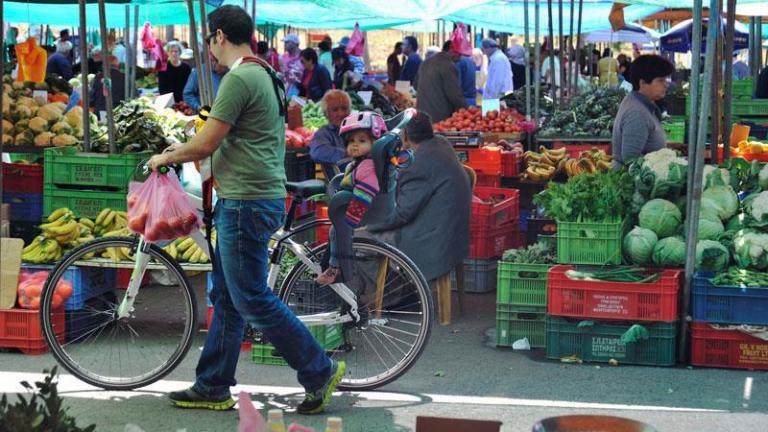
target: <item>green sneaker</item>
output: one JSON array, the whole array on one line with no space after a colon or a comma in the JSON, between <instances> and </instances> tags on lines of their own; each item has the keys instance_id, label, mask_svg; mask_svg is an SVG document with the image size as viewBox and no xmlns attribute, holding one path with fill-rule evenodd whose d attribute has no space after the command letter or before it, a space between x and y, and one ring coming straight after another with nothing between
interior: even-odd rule
<instances>
[{"instance_id":1,"label":"green sneaker","mask_svg":"<svg viewBox=\"0 0 768 432\"><path fill-rule=\"evenodd\" d=\"M305 399L297 408L297 413L306 415L318 414L323 412L330 402L333 393L343 377L346 369L346 364L342 361L337 362L332 360L333 364L333 373L327 382L319 389L312 392L306 392Z\"/></svg>"},{"instance_id":2,"label":"green sneaker","mask_svg":"<svg viewBox=\"0 0 768 432\"><path fill-rule=\"evenodd\" d=\"M235 406L236 402L230 395L222 398L212 398L201 395L192 387L185 390L169 393L168 397L174 406L182 408L195 409L206 409L218 411L223 411L231 409Z\"/></svg>"}]
</instances>

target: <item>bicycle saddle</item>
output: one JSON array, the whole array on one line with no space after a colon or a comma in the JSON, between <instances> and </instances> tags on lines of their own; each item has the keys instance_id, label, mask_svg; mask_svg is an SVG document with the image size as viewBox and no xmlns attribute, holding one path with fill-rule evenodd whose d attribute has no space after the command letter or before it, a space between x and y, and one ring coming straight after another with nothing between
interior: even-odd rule
<instances>
[{"instance_id":1,"label":"bicycle saddle","mask_svg":"<svg viewBox=\"0 0 768 432\"><path fill-rule=\"evenodd\" d=\"M324 181L314 179L297 182L286 182L286 187L287 191L294 194L294 195L303 199L309 198L315 195L326 193L326 185Z\"/></svg>"}]
</instances>

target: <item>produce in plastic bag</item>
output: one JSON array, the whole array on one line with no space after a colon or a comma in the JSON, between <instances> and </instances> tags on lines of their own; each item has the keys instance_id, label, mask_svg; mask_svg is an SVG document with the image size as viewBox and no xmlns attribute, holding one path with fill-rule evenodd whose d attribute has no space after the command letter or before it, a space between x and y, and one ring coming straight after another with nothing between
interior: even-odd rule
<instances>
[{"instance_id":1,"label":"produce in plastic bag","mask_svg":"<svg viewBox=\"0 0 768 432\"><path fill-rule=\"evenodd\" d=\"M186 236L200 228L201 223L197 212L189 202L186 194L173 170L163 175L157 171L153 172L144 183L132 182L129 186L129 192L127 197L128 217L128 226L133 232L144 235L146 241L151 242L174 239Z\"/></svg>"}]
</instances>

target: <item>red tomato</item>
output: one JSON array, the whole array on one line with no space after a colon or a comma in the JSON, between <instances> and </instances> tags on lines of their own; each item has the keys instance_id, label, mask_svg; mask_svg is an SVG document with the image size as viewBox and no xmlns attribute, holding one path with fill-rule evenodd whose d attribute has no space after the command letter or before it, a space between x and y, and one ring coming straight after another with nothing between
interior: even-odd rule
<instances>
[{"instance_id":1,"label":"red tomato","mask_svg":"<svg viewBox=\"0 0 768 432\"><path fill-rule=\"evenodd\" d=\"M57 294L59 293L55 293L52 299L52 303L51 305L53 309L59 309L64 302L66 300Z\"/></svg>"},{"instance_id":2,"label":"red tomato","mask_svg":"<svg viewBox=\"0 0 768 432\"><path fill-rule=\"evenodd\" d=\"M169 218L168 223L171 229L176 232L183 232L184 222L183 218L178 216L174 216L174 217Z\"/></svg>"},{"instance_id":3,"label":"red tomato","mask_svg":"<svg viewBox=\"0 0 768 432\"><path fill-rule=\"evenodd\" d=\"M70 282L62 280L56 288L54 295L60 296L65 300L72 296L73 292L73 288Z\"/></svg>"},{"instance_id":4,"label":"red tomato","mask_svg":"<svg viewBox=\"0 0 768 432\"><path fill-rule=\"evenodd\" d=\"M138 197L135 195L137 194L129 194L127 197L127 203L128 209L132 209L138 202Z\"/></svg>"}]
</instances>

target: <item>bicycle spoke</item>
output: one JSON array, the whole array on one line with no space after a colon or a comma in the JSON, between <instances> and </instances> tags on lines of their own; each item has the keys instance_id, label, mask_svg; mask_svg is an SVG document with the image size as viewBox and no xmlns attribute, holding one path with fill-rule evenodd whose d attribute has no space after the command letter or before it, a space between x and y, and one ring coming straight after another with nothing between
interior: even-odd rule
<instances>
[{"instance_id":1,"label":"bicycle spoke","mask_svg":"<svg viewBox=\"0 0 768 432\"><path fill-rule=\"evenodd\" d=\"M385 337L389 340L393 340L401 343L405 345L410 345L410 343L403 341L392 336L387 334L379 329L374 329L374 334L378 334L383 336ZM396 344L391 344L396 348L405 356L406 352L399 348Z\"/></svg>"}]
</instances>

